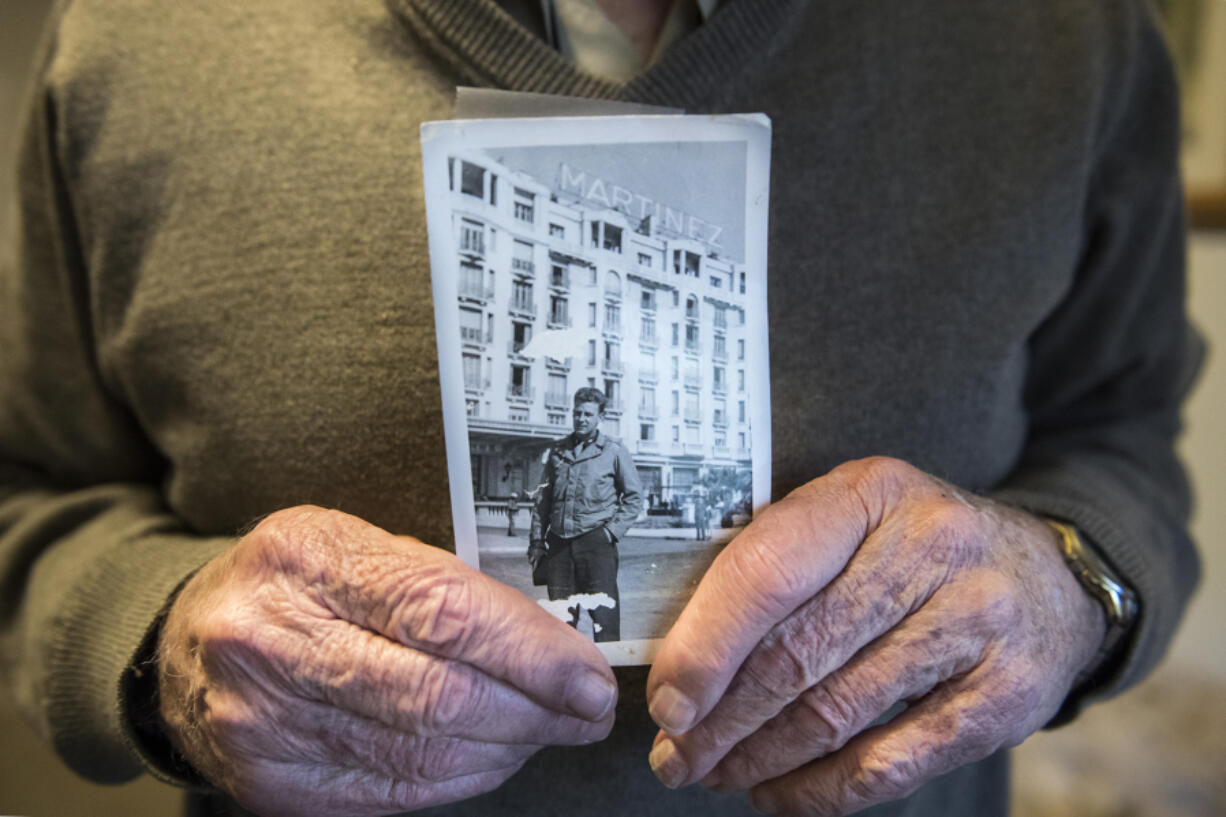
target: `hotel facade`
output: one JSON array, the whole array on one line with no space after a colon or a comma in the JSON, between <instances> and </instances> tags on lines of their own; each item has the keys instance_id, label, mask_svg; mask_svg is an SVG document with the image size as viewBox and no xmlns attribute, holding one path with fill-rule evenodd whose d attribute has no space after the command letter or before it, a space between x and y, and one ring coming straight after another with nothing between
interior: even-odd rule
<instances>
[{"instance_id":1,"label":"hotel facade","mask_svg":"<svg viewBox=\"0 0 1226 817\"><path fill-rule=\"evenodd\" d=\"M650 511L692 516L694 489L705 469L750 469L750 431L746 389L746 269L742 263L721 255L722 228L580 169L559 163L556 177L547 184L476 152L449 157L451 208L457 266L457 302L474 497L481 523L491 524L510 496L529 497L539 484L544 453L550 444L570 432L573 393L582 386L598 387L610 398L601 431L620 438L634 458Z\"/></svg>"}]
</instances>

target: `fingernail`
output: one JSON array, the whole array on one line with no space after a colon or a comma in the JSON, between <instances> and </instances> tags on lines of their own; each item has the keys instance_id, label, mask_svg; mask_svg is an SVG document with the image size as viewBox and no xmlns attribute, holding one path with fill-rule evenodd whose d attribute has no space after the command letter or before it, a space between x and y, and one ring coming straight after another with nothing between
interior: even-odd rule
<instances>
[{"instance_id":1,"label":"fingernail","mask_svg":"<svg viewBox=\"0 0 1226 817\"><path fill-rule=\"evenodd\" d=\"M575 714L587 720L596 721L603 719L614 705L617 695L617 687L602 674L586 669L571 691L567 701L570 708Z\"/></svg>"},{"instance_id":2,"label":"fingernail","mask_svg":"<svg viewBox=\"0 0 1226 817\"><path fill-rule=\"evenodd\" d=\"M696 706L690 699L670 685L664 684L655 691L649 703L649 712L654 721L669 734L681 734L691 727L697 712Z\"/></svg>"},{"instance_id":3,"label":"fingernail","mask_svg":"<svg viewBox=\"0 0 1226 817\"><path fill-rule=\"evenodd\" d=\"M689 771L688 767L677 751L675 746L671 740L665 739L654 747L649 756L649 763L654 773L665 786L675 789L681 785L688 775Z\"/></svg>"},{"instance_id":4,"label":"fingernail","mask_svg":"<svg viewBox=\"0 0 1226 817\"><path fill-rule=\"evenodd\" d=\"M778 804L775 798L769 793L761 789L756 789L751 792L750 798L751 806L760 813L765 814L774 814L777 810Z\"/></svg>"}]
</instances>

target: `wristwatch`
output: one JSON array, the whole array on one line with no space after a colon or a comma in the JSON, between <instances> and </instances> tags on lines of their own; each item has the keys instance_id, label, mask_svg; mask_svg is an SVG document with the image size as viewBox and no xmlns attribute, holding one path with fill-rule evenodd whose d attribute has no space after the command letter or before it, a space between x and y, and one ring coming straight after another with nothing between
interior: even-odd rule
<instances>
[{"instance_id":1,"label":"wristwatch","mask_svg":"<svg viewBox=\"0 0 1226 817\"><path fill-rule=\"evenodd\" d=\"M1075 687L1089 679L1113 653L1136 619L1139 608L1136 594L1121 580L1092 547L1088 546L1072 526L1056 520L1046 519L1060 536L1062 553L1067 564L1086 591L1102 604L1107 620L1107 630L1097 658L1075 683Z\"/></svg>"}]
</instances>

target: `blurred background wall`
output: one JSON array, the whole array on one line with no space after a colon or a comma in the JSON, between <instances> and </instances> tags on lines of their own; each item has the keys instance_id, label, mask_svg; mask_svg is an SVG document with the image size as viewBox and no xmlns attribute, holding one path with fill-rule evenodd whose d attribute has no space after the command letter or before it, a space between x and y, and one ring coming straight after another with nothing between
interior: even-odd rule
<instances>
[{"instance_id":1,"label":"blurred background wall","mask_svg":"<svg viewBox=\"0 0 1226 817\"><path fill-rule=\"evenodd\" d=\"M1166 663L1150 680L1115 701L1092 710L1068 728L1035 736L1017 752L1015 810L1019 817L1165 817L1169 815L1226 816L1226 694L1226 503L1226 350L1226 310L1226 147L1226 38L1206 43L1204 32L1226 28L1226 0L1169 0L1173 42L1180 46L1188 99L1189 179L1202 224L1218 226L1191 233L1190 310L1209 340L1212 355L1187 411L1187 431L1181 447L1200 496L1193 526L1204 556L1204 581ZM118 787L99 787L80 780L64 769L0 696L0 814L63 817L147 817L178 814L178 793L149 779ZM7 242L10 219L8 195L13 181L14 130L27 67L49 0L0 0L0 227Z\"/></svg>"}]
</instances>

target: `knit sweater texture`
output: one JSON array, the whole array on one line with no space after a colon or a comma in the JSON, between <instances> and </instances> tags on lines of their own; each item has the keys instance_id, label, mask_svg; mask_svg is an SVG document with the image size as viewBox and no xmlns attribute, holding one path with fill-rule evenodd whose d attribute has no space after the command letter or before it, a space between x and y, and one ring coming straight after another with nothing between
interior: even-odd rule
<instances>
[{"instance_id":1,"label":"knit sweater texture","mask_svg":"<svg viewBox=\"0 0 1226 817\"><path fill-rule=\"evenodd\" d=\"M5 682L67 763L95 781L125 781L144 770L182 780L171 760L134 729L158 618L178 585L263 513L304 502L334 507L445 548L451 541L439 391L418 139L420 122L450 117L457 83L648 103L702 112L765 111L773 120L769 292L774 497L855 456L895 455L961 486L1076 524L1142 597L1141 617L1116 668L1091 697L1109 695L1135 682L1159 661L1197 579L1197 559L1185 531L1190 496L1171 444L1198 353L1183 313L1183 225L1175 156L1178 138L1174 76L1143 0L1040 0L1019 4L950 0L904 4L857 0L730 0L644 74L623 85L583 75L489 0L220 0L208 3L66 0L52 19L25 121L16 228L0 279L0 632ZM497 793L430 813L609 814L749 813L743 799L659 787L645 764L653 732L642 701L643 669L624 670L617 726L608 742L581 749L545 749ZM1005 809L1005 759L999 755L942 778L880 814L994 814Z\"/></svg>"}]
</instances>

